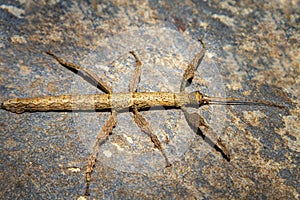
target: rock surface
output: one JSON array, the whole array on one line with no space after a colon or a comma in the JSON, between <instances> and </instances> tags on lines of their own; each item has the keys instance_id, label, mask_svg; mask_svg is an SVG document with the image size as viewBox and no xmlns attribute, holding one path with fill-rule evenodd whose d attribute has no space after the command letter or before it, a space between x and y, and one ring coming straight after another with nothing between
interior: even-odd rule
<instances>
[{"instance_id":1,"label":"rock surface","mask_svg":"<svg viewBox=\"0 0 300 200\"><path fill-rule=\"evenodd\" d=\"M9 98L67 94L101 93L73 73L62 67L44 52L49 49L65 59L83 66L100 76L112 86L114 92L126 91L135 63L128 51L134 49L141 58L144 65L138 91L169 91L178 92L182 74L188 62L201 47L196 38L202 37L207 47L206 55L188 91L199 90L208 94L271 101L285 106L285 108L253 106L203 107L199 111L230 151L232 158L230 162L188 127L181 110L151 110L142 112L166 148L167 153L173 162L172 167L165 169L163 159L150 140L132 121L130 113L120 113L114 133L104 145L99 148L99 156L91 178L90 197L97 199L217 199L298 199L300 191L299 179L300 144L299 115L300 78L299 29L300 14L298 1L275 1L264 3L260 1L144 1L114 1L102 3L95 1L53 1L41 1L5 1L0 4L0 59L1 101ZM49 112L14 114L0 109L1 173L1 199L85 199L85 171L93 141L110 113Z\"/></svg>"}]
</instances>

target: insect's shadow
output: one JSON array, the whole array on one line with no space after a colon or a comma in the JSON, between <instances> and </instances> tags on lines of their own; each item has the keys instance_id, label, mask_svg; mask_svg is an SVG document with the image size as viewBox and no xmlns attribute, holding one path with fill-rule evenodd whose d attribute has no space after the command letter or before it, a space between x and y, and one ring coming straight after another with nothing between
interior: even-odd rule
<instances>
[{"instance_id":1,"label":"insect's shadow","mask_svg":"<svg viewBox=\"0 0 300 200\"><path fill-rule=\"evenodd\" d=\"M193 131L196 135L200 136L206 143L218 152L221 153L222 157L226 159L229 163L230 159L225 153L224 153L222 149L218 147L214 141L206 135L204 133L200 128L195 126L188 120L186 120L189 126ZM178 108L170 106L171 107L162 106L158 106L160 107L144 108L140 109L140 111L157 111L174 110L178 110ZM70 110L72 111L67 110L64 112L70 113L74 112L78 113L93 113L97 112L102 113L111 112L111 109L104 109L100 110L88 110L90 111L84 110ZM127 109L119 110L118 113L124 113L133 112L133 110L134 109L131 108ZM52 112L59 113L62 111L49 110L45 112ZM192 106L192 108L199 108L199 106ZM102 142L103 145L106 141L106 140Z\"/></svg>"}]
</instances>

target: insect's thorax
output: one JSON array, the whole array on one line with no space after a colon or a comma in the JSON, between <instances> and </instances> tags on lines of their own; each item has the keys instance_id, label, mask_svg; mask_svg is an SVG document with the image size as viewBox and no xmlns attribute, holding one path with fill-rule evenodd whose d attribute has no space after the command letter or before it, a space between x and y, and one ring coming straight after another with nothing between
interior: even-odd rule
<instances>
[{"instance_id":1,"label":"insect's thorax","mask_svg":"<svg viewBox=\"0 0 300 200\"><path fill-rule=\"evenodd\" d=\"M180 107L184 105L188 105L193 104L193 105L198 104L198 92L188 93L182 93L160 92L133 92L131 93L118 93L110 94L109 96L111 104L111 108L117 110L121 110L127 108L131 108L135 107L139 109L154 107Z\"/></svg>"}]
</instances>

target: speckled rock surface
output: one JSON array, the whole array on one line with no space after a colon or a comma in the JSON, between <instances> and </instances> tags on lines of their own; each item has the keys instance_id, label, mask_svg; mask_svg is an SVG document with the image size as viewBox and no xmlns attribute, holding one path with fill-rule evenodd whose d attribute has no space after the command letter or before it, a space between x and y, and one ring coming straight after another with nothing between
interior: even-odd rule
<instances>
[{"instance_id":1,"label":"speckled rock surface","mask_svg":"<svg viewBox=\"0 0 300 200\"><path fill-rule=\"evenodd\" d=\"M267 100L286 106L282 109L274 107L238 106L200 108L199 111L228 148L232 158L230 162L188 127L180 110L158 110L142 111L164 145L173 163L172 168L165 168L163 159L150 140L132 121L130 113L119 113L118 124L109 140L99 148L99 156L92 177L89 197L85 197L85 171L93 141L110 113L47 112L15 114L0 109L0 153L0 189L1 199L85 199L183 199L298 199L300 191L299 178L300 145L299 110L300 83L299 28L300 14L298 1L273 1L269 4L258 1L147 1L114 1L108 2L86 1L18 1L1 1L0 6L0 72L1 102L8 98L68 94L101 93L73 73L65 69L43 52L49 49L69 61L82 65L99 75L113 87L115 92L126 91L134 66L134 60L127 52L132 49L136 51L144 64L139 91L167 91L178 92L182 74L188 62L200 47L196 39L202 37L207 47L206 55L188 91L200 90L206 94Z\"/></svg>"}]
</instances>

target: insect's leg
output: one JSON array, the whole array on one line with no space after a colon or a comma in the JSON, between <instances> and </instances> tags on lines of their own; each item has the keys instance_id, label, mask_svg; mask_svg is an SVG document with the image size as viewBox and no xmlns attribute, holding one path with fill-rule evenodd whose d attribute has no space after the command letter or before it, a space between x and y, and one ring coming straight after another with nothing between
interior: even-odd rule
<instances>
[{"instance_id":1,"label":"insect's leg","mask_svg":"<svg viewBox=\"0 0 300 200\"><path fill-rule=\"evenodd\" d=\"M98 154L99 146L105 142L108 137L111 133L117 122L117 116L115 111L112 111L110 118L107 120L105 124L97 135L95 141L93 145L91 154L90 155L86 171L86 186L85 195L88 196L89 196L89 188L91 179L91 175L93 171L96 161Z\"/></svg>"},{"instance_id":2,"label":"insect's leg","mask_svg":"<svg viewBox=\"0 0 300 200\"><path fill-rule=\"evenodd\" d=\"M106 84L103 80L93 73L85 68L72 63L67 62L63 59L57 56L53 53L51 51L47 51L46 53L56 59L61 65L74 72L74 73L78 73L82 78L94 86L106 93L112 93L112 91L111 87Z\"/></svg>"},{"instance_id":3,"label":"insect's leg","mask_svg":"<svg viewBox=\"0 0 300 200\"><path fill-rule=\"evenodd\" d=\"M129 87L129 91L131 92L135 92L137 91L137 87L140 80L140 78L142 71L142 63L134 51L130 51L130 52L134 57L136 61L136 66L134 70L133 74L130 81Z\"/></svg>"},{"instance_id":4,"label":"insect's leg","mask_svg":"<svg viewBox=\"0 0 300 200\"><path fill-rule=\"evenodd\" d=\"M152 129L150 125L147 121L139 112L135 107L133 111L134 112L134 116L133 118L135 122L140 128L143 132L144 132L150 137L152 142L153 142L155 147L159 150L160 150L162 154L165 159L166 163L166 167L172 166L171 165L167 157L164 149L161 143L156 135L154 134Z\"/></svg>"},{"instance_id":5,"label":"insect's leg","mask_svg":"<svg viewBox=\"0 0 300 200\"><path fill-rule=\"evenodd\" d=\"M166 167L171 166L171 165L167 157L164 149L161 143L156 135L154 134L152 129L150 125L144 117L139 113L138 109L134 108L133 109L134 116L133 118L135 122L143 132L145 132L150 138L156 148L161 151L162 154L166 161ZM137 91L137 87L140 80L140 78L142 71L142 63L134 51L130 51L130 52L134 57L136 61L136 66L131 79L129 86L129 91L131 92L135 92Z\"/></svg>"},{"instance_id":6,"label":"insect's leg","mask_svg":"<svg viewBox=\"0 0 300 200\"><path fill-rule=\"evenodd\" d=\"M188 66L184 73L180 88L180 92L183 92L188 84L189 82L190 84L194 76L194 72L195 72L202 61L203 58L205 54L206 48L206 47L202 39L199 39L200 43L202 44L202 48L200 52L195 55L193 59L192 59L188 65Z\"/></svg>"},{"instance_id":7,"label":"insect's leg","mask_svg":"<svg viewBox=\"0 0 300 200\"><path fill-rule=\"evenodd\" d=\"M188 122L188 123L192 128L196 128L200 133L201 137L217 150L221 152L224 157L228 160L230 160L230 157L229 152L224 144L222 143L220 138L218 138L216 142L214 142L206 135L212 134L213 132L202 117L199 114L195 113L189 114L185 105L180 108L183 110L185 117ZM188 65L188 66L184 73L180 88L180 92L184 92L185 89L189 82L190 84L191 82L194 77L194 74L198 67L202 61L205 54L206 48L206 47L202 39L199 39L199 40L203 47L200 52L195 55ZM204 127L205 131L207 134L205 135L201 132L200 127Z\"/></svg>"},{"instance_id":8,"label":"insect's leg","mask_svg":"<svg viewBox=\"0 0 300 200\"><path fill-rule=\"evenodd\" d=\"M217 141L213 141L212 138L214 138L215 135L213 131L207 124L205 120L197 113L188 113L187 108L185 107L180 108L183 110L185 117L189 125L192 129L197 129L197 134L201 136L207 143L221 153L224 158L229 161L230 161L230 156L229 152L224 143L223 144L220 138L217 138ZM204 134L199 127L204 128L205 132L205 136Z\"/></svg>"}]
</instances>

